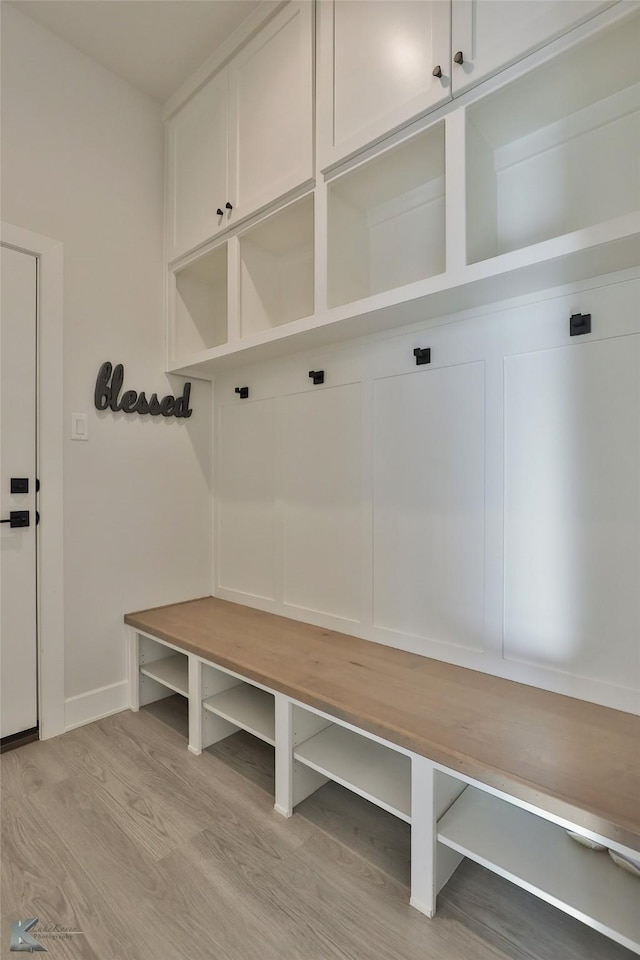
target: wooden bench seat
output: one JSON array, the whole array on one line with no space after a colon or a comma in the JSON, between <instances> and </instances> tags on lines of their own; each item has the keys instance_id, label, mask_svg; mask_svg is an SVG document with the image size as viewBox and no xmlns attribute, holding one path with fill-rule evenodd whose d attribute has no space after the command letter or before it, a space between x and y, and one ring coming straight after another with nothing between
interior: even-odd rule
<instances>
[{"instance_id":1,"label":"wooden bench seat","mask_svg":"<svg viewBox=\"0 0 640 960\"><path fill-rule=\"evenodd\" d=\"M540 809L635 850L640 850L640 717L477 672L215 598L210 597L128 614L124 621L137 631L157 638L301 702Z\"/></svg>"}]
</instances>

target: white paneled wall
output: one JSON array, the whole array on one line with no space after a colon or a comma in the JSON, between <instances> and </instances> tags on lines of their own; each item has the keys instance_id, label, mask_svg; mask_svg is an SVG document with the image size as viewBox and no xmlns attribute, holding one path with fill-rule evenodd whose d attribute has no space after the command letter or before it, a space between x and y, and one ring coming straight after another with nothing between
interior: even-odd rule
<instances>
[{"instance_id":1,"label":"white paneled wall","mask_svg":"<svg viewBox=\"0 0 640 960\"><path fill-rule=\"evenodd\" d=\"M484 422L484 365L481 361L431 369L426 366L405 375L379 379L374 382L374 504L373 517L374 625L404 634L481 649L484 632Z\"/></svg>"},{"instance_id":2,"label":"white paneled wall","mask_svg":"<svg viewBox=\"0 0 640 960\"><path fill-rule=\"evenodd\" d=\"M544 665L617 685L639 685L640 605L638 601L640 571L640 334L565 346L507 358L505 364L505 657Z\"/></svg>"},{"instance_id":3,"label":"white paneled wall","mask_svg":"<svg viewBox=\"0 0 640 960\"><path fill-rule=\"evenodd\" d=\"M217 595L481 670L631 711L639 711L640 695L640 280L626 273L557 291L534 303L503 304L386 337L371 337L345 346L242 368L217 379L216 498L218 561L214 591ZM569 322L573 313L591 313L592 333L571 338ZM412 349L430 346L431 363L417 366ZM325 369L325 384L314 386L308 378L309 369ZM234 392L237 385L249 385L251 395L244 401Z\"/></svg>"},{"instance_id":4,"label":"white paneled wall","mask_svg":"<svg viewBox=\"0 0 640 960\"><path fill-rule=\"evenodd\" d=\"M217 575L220 586L253 597L275 600L277 567L274 562L276 535L276 497L275 402L267 399L220 407L218 412L216 457L218 486L216 520L217 556Z\"/></svg>"},{"instance_id":5,"label":"white paneled wall","mask_svg":"<svg viewBox=\"0 0 640 960\"><path fill-rule=\"evenodd\" d=\"M284 602L289 607L321 612L357 622L361 615L360 589L361 567L361 519L360 384L346 384L284 397L282 411L282 478L281 482L284 535Z\"/></svg>"}]
</instances>

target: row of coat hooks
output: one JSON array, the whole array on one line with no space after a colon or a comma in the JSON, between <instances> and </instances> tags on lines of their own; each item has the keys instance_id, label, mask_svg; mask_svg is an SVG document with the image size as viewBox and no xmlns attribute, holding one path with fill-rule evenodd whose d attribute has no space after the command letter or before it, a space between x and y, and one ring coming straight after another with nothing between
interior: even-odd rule
<instances>
[{"instance_id":1,"label":"row of coat hooks","mask_svg":"<svg viewBox=\"0 0 640 960\"><path fill-rule=\"evenodd\" d=\"M591 314L585 314L577 313L570 316L570 336L576 336L591 333ZM417 366L425 365L431 363L431 348L427 347L416 347L413 351L413 355ZM311 370L308 374L314 385L324 384L324 378L325 374L324 370ZM235 387L235 393L239 394L241 399L246 399L249 395L249 387Z\"/></svg>"},{"instance_id":2,"label":"row of coat hooks","mask_svg":"<svg viewBox=\"0 0 640 960\"><path fill-rule=\"evenodd\" d=\"M431 363L431 348L418 348L413 349L413 354L417 366ZM308 374L314 385L319 385L324 384L325 370L311 370ZM240 399L247 399L249 396L249 386L235 387L235 388L235 393L239 395Z\"/></svg>"}]
</instances>

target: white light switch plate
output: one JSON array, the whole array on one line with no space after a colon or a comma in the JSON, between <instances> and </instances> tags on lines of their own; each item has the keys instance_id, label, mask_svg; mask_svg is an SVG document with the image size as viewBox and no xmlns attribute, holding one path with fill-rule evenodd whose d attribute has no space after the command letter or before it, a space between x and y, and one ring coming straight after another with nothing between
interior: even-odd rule
<instances>
[{"instance_id":1,"label":"white light switch plate","mask_svg":"<svg viewBox=\"0 0 640 960\"><path fill-rule=\"evenodd\" d=\"M72 413L71 418L71 439L75 440L88 441L88 419L87 414L76 413Z\"/></svg>"}]
</instances>

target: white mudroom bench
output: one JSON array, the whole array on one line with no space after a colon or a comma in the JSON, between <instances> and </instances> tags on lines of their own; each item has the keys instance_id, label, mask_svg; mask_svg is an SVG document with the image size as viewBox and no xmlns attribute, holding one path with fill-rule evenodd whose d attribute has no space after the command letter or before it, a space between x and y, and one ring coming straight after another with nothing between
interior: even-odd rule
<instances>
[{"instance_id":1,"label":"white mudroom bench","mask_svg":"<svg viewBox=\"0 0 640 960\"><path fill-rule=\"evenodd\" d=\"M464 857L469 857L640 954L640 878L618 867L604 851L596 852L568 837L567 829L624 857L640 858L640 717L467 669L216 598L208 597L125 615L129 636L131 709L179 692L189 701L189 750L195 754L242 728L275 747L275 809L284 816L291 816L297 804L331 779L411 824L411 904L429 917L435 914L437 894Z\"/></svg>"}]
</instances>

